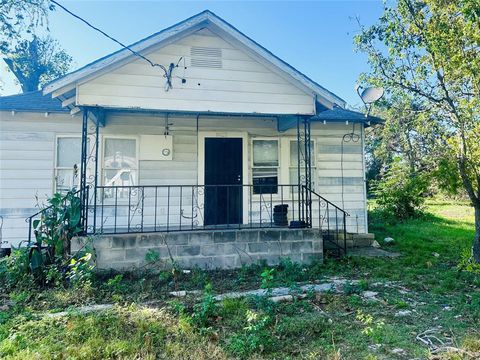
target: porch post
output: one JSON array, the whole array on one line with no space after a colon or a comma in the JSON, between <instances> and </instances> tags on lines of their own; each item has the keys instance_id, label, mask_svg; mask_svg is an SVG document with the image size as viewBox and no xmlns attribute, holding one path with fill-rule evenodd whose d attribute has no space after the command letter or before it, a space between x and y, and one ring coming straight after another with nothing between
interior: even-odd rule
<instances>
[{"instance_id":1,"label":"porch post","mask_svg":"<svg viewBox=\"0 0 480 360\"><path fill-rule=\"evenodd\" d=\"M87 171L88 151L87 147L88 143L88 110L84 108L83 111L82 132L81 145L81 149L80 180L80 194L81 208L82 220L83 232L86 233L87 232L88 220L87 221L88 215L88 201L87 178Z\"/></svg>"},{"instance_id":2,"label":"porch post","mask_svg":"<svg viewBox=\"0 0 480 360\"><path fill-rule=\"evenodd\" d=\"M93 234L97 233L96 232L96 220L97 216L96 212L97 208L97 196L98 176L99 144L99 124L100 120L97 116L97 118L95 122L96 127L95 128L95 161L94 168L95 166L94 173L94 191L93 224ZM102 195L103 197L103 192Z\"/></svg>"},{"instance_id":3,"label":"porch post","mask_svg":"<svg viewBox=\"0 0 480 360\"><path fill-rule=\"evenodd\" d=\"M300 221L304 221L307 227L311 227L311 191L311 147L310 124L310 120L307 118L303 118L297 117L297 156L298 186L299 218Z\"/></svg>"},{"instance_id":4,"label":"porch post","mask_svg":"<svg viewBox=\"0 0 480 360\"><path fill-rule=\"evenodd\" d=\"M303 151L302 146L302 140L300 122L300 117L297 116L297 167L298 197L299 221L304 221L303 202L303 194L304 190L302 184L303 186L303 181L301 171L302 155Z\"/></svg>"},{"instance_id":5,"label":"porch post","mask_svg":"<svg viewBox=\"0 0 480 360\"><path fill-rule=\"evenodd\" d=\"M308 227L312 227L312 215L311 217L312 209L312 196L311 192L312 188L311 173L311 149L310 118L303 118L304 134L304 143L305 153L304 160L305 182L305 221Z\"/></svg>"}]
</instances>

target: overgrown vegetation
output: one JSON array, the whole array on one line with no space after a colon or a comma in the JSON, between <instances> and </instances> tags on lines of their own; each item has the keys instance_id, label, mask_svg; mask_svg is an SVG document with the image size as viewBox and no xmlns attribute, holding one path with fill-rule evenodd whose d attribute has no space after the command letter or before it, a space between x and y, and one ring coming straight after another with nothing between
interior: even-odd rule
<instances>
[{"instance_id":1,"label":"overgrown vegetation","mask_svg":"<svg viewBox=\"0 0 480 360\"><path fill-rule=\"evenodd\" d=\"M63 195L58 192L48 199L47 205L43 208L39 218L32 222L34 238L31 243L23 243L17 248L13 249L11 256L0 259L0 285L7 289L31 289L36 287L57 286L79 286L90 280L93 268L92 261L93 247L86 248L79 252L71 255L70 246L71 239L81 232L81 209L80 200L75 191L72 190Z\"/></svg>"},{"instance_id":2,"label":"overgrown vegetation","mask_svg":"<svg viewBox=\"0 0 480 360\"><path fill-rule=\"evenodd\" d=\"M427 346L416 338L428 330L446 344L459 351L453 352L441 351L436 359L472 359L480 353L480 276L464 265L461 254L471 247L473 215L467 204L429 203L423 216L392 225L381 221L377 210L371 213L371 228L378 240L391 235L396 241L386 249L402 253L398 259L350 257L342 260L328 259L325 264L299 265L286 258L275 268L262 264L246 266L238 270L206 272L196 268L187 273L177 269L167 271L117 274L100 272L81 287L12 287L1 292L0 333L0 357L8 359L41 358L123 359L127 358L212 359L240 358L361 359L375 359L434 358ZM286 302L273 302L266 297L256 296L216 301L214 295L223 292L263 288L268 292L279 286L289 287L294 294L301 283L330 281L332 277L343 277L348 280L341 293L309 294ZM115 303L114 307L106 310L80 313L73 307L95 303ZM172 299L168 292L180 290L201 290L200 294ZM364 291L376 292L375 300L364 297Z\"/></svg>"},{"instance_id":3,"label":"overgrown vegetation","mask_svg":"<svg viewBox=\"0 0 480 360\"><path fill-rule=\"evenodd\" d=\"M405 166L399 159L393 161L384 175L374 186L374 192L378 209L381 210L384 219L392 221L413 218L420 215L425 201L429 183L426 174L422 173L418 173Z\"/></svg>"}]
</instances>

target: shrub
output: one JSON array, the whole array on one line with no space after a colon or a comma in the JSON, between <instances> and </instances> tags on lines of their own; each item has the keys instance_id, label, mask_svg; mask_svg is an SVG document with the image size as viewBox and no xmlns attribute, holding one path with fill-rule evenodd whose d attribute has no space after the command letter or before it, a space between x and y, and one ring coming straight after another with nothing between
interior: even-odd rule
<instances>
[{"instance_id":1,"label":"shrub","mask_svg":"<svg viewBox=\"0 0 480 360\"><path fill-rule=\"evenodd\" d=\"M418 216L422 211L428 188L428 182L426 174L413 172L408 166L397 159L393 161L390 168L386 172L383 178L374 184L374 193L378 207L382 212L384 217L395 218L399 220L403 220Z\"/></svg>"}]
</instances>

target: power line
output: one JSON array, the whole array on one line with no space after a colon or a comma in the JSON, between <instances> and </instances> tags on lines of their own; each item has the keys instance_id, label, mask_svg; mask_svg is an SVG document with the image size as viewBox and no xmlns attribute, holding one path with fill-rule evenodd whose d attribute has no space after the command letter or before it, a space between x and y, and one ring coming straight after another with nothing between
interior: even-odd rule
<instances>
[{"instance_id":1,"label":"power line","mask_svg":"<svg viewBox=\"0 0 480 360\"><path fill-rule=\"evenodd\" d=\"M153 67L160 67L164 72L168 80L171 75L171 71L166 70L168 69L164 65L155 63L143 55L137 52L127 45L124 44L118 40L104 32L104 31L93 25L89 22L78 15L77 15L56 1L54 0L50 0L51 2L59 7L72 16L76 18L84 23L88 26L121 46L125 49L129 51L136 56L144 60L149 63ZM172 85L169 83L170 87ZM169 73L170 72L170 76Z\"/></svg>"}]
</instances>

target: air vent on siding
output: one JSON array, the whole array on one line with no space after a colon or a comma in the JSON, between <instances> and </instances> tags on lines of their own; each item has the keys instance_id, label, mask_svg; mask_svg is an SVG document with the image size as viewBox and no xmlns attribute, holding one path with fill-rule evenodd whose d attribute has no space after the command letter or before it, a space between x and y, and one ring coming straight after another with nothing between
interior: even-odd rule
<instances>
[{"instance_id":1,"label":"air vent on siding","mask_svg":"<svg viewBox=\"0 0 480 360\"><path fill-rule=\"evenodd\" d=\"M222 52L220 48L204 47L197 47L193 46L195 47L191 47L191 58L190 65L193 67L221 68L222 68Z\"/></svg>"}]
</instances>

